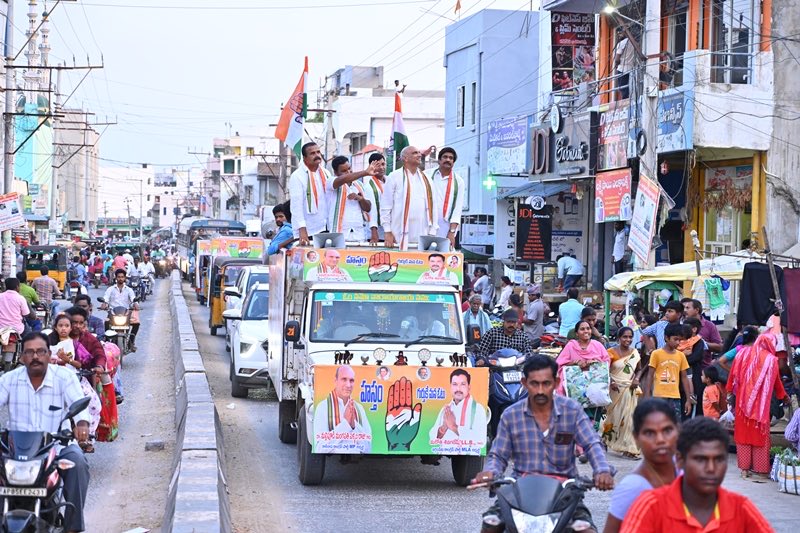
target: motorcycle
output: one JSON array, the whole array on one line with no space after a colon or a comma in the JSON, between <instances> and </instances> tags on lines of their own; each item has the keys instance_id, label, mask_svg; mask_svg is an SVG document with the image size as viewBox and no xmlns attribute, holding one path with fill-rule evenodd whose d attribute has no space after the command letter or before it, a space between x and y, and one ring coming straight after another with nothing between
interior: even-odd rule
<instances>
[{"instance_id":1,"label":"motorcycle","mask_svg":"<svg viewBox=\"0 0 800 533\"><path fill-rule=\"evenodd\" d=\"M154 282L153 278L148 275L142 278L143 287L144 291L143 291L145 296L153 295L153 286Z\"/></svg>"},{"instance_id":2,"label":"motorcycle","mask_svg":"<svg viewBox=\"0 0 800 533\"><path fill-rule=\"evenodd\" d=\"M88 288L76 280L69 282L70 294L74 302L74 298L79 295L88 295Z\"/></svg>"},{"instance_id":3,"label":"motorcycle","mask_svg":"<svg viewBox=\"0 0 800 533\"><path fill-rule=\"evenodd\" d=\"M169 275L168 271L168 266L166 258L159 258L155 263L156 277L161 278L165 278Z\"/></svg>"},{"instance_id":4,"label":"motorcycle","mask_svg":"<svg viewBox=\"0 0 800 533\"><path fill-rule=\"evenodd\" d=\"M63 484L60 473L76 466L70 459L57 459L56 444L67 446L75 438L72 429L63 429L56 433L4 430L0 435L0 458L4 467L0 470L0 496L3 500L2 532L13 533L34 532L64 532L64 512L66 507L72 505L63 499ZM90 399L86 397L71 404L61 422L69 421L74 429L74 417L88 407Z\"/></svg>"},{"instance_id":5,"label":"motorcycle","mask_svg":"<svg viewBox=\"0 0 800 533\"><path fill-rule=\"evenodd\" d=\"M590 527L589 522L573 519L576 508L583 499L586 491L594 487L593 480L584 478L568 479L562 482L557 478L543 475L533 474L516 479L509 477L469 486L468 489L487 487L496 492L500 516L484 516L484 522L487 526L496 527L503 523L508 533L520 533L531 531L550 533L561 533L569 529L581 530Z\"/></svg>"},{"instance_id":6,"label":"motorcycle","mask_svg":"<svg viewBox=\"0 0 800 533\"><path fill-rule=\"evenodd\" d=\"M521 368L526 358L518 351L511 348L504 348L489 356L487 360L490 372L489 395L489 407L492 414L489 429L489 435L493 438L496 434L499 421L502 412L513 404L527 397L527 389L521 385L522 373Z\"/></svg>"},{"instance_id":7,"label":"motorcycle","mask_svg":"<svg viewBox=\"0 0 800 533\"><path fill-rule=\"evenodd\" d=\"M105 337L111 342L115 343L120 348L120 358L131 352L132 345L131 340L132 331L131 316L133 309L133 305L129 308L122 306L117 306L109 311L108 321L110 328L106 333ZM106 303L104 298L100 297L96 299L101 303ZM134 298L134 304L140 300L138 298Z\"/></svg>"},{"instance_id":8,"label":"motorcycle","mask_svg":"<svg viewBox=\"0 0 800 533\"><path fill-rule=\"evenodd\" d=\"M103 280L103 276L101 272L95 272L93 275L92 280L93 286L94 284L95 289L99 288Z\"/></svg>"},{"instance_id":9,"label":"motorcycle","mask_svg":"<svg viewBox=\"0 0 800 533\"><path fill-rule=\"evenodd\" d=\"M140 276L131 276L128 280L128 285L133 289L134 293L138 300L144 301L145 297L145 292L144 285Z\"/></svg>"},{"instance_id":10,"label":"motorcycle","mask_svg":"<svg viewBox=\"0 0 800 533\"><path fill-rule=\"evenodd\" d=\"M37 319L41 322L42 328L45 329L50 327L50 307L41 303L35 305L35 311Z\"/></svg>"},{"instance_id":11,"label":"motorcycle","mask_svg":"<svg viewBox=\"0 0 800 533\"><path fill-rule=\"evenodd\" d=\"M17 367L20 359L22 346L20 341L22 337L12 328L8 327L0 328L0 343L2 343L2 371L7 372Z\"/></svg>"}]
</instances>

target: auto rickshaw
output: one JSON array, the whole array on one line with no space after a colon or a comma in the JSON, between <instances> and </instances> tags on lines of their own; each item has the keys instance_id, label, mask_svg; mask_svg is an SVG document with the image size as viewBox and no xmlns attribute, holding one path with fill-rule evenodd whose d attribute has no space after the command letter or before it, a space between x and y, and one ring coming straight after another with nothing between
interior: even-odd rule
<instances>
[{"instance_id":1,"label":"auto rickshaw","mask_svg":"<svg viewBox=\"0 0 800 533\"><path fill-rule=\"evenodd\" d=\"M210 309L209 316L209 323L210 333L212 336L216 335L217 329L226 326L222 314L225 308L224 301L224 295L225 289L234 286L238 275L242 268L249 265L257 265L262 264L261 259L255 258L215 257L211 268L209 305Z\"/></svg>"},{"instance_id":2,"label":"auto rickshaw","mask_svg":"<svg viewBox=\"0 0 800 533\"><path fill-rule=\"evenodd\" d=\"M29 246L22 249L24 263L23 267L26 272L28 281L30 281L41 276L40 270L42 266L47 266L49 270L48 276L57 281L59 290L65 295L65 288L67 280L67 270L69 254L66 248L62 246Z\"/></svg>"}]
</instances>

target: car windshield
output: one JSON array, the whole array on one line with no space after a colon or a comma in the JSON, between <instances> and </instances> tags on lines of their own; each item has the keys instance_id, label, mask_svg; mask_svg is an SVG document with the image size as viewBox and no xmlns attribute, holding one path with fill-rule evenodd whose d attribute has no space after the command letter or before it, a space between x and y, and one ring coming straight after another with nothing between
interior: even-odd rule
<instances>
[{"instance_id":1,"label":"car windshield","mask_svg":"<svg viewBox=\"0 0 800 533\"><path fill-rule=\"evenodd\" d=\"M224 284L227 287L234 286L240 272L247 265L236 265L232 266L227 266L224 271L224 275L225 279Z\"/></svg>"},{"instance_id":2,"label":"car windshield","mask_svg":"<svg viewBox=\"0 0 800 533\"><path fill-rule=\"evenodd\" d=\"M255 283L269 283L269 272L258 272L256 273L251 273L246 286L246 290L248 293Z\"/></svg>"},{"instance_id":3,"label":"car windshield","mask_svg":"<svg viewBox=\"0 0 800 533\"><path fill-rule=\"evenodd\" d=\"M242 320L266 320L268 317L268 305L269 295L268 291L260 290L252 293L250 297Z\"/></svg>"},{"instance_id":4,"label":"car windshield","mask_svg":"<svg viewBox=\"0 0 800 533\"><path fill-rule=\"evenodd\" d=\"M319 291L314 293L310 339L317 342L334 341L350 341L364 334L388 334L377 336L366 335L354 343L400 344L427 335L437 336L425 344L450 344L462 342L460 306L457 305L455 294L440 293Z\"/></svg>"}]
</instances>

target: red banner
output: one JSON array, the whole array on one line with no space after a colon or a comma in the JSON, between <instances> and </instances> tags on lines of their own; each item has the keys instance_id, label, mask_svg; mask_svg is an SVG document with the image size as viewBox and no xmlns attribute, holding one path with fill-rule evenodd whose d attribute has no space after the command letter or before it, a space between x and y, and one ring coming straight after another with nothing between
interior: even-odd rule
<instances>
[{"instance_id":1,"label":"red banner","mask_svg":"<svg viewBox=\"0 0 800 533\"><path fill-rule=\"evenodd\" d=\"M596 179L595 222L599 223L623 220L630 220L632 216L631 187L631 172L629 168L597 173Z\"/></svg>"}]
</instances>

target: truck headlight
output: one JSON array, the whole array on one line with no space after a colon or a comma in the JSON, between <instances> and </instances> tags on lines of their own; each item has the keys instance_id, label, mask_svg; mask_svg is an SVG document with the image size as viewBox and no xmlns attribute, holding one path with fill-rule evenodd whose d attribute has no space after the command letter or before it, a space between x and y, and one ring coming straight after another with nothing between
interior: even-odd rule
<instances>
[{"instance_id":1,"label":"truck headlight","mask_svg":"<svg viewBox=\"0 0 800 533\"><path fill-rule=\"evenodd\" d=\"M418 351L418 357L424 367L430 358L431 354L430 350L426 348L423 348Z\"/></svg>"},{"instance_id":2,"label":"truck headlight","mask_svg":"<svg viewBox=\"0 0 800 533\"><path fill-rule=\"evenodd\" d=\"M4 464L7 479L9 484L22 486L33 485L39 476L42 464L42 460L24 461L19 461L10 459L6 459Z\"/></svg>"}]
</instances>

